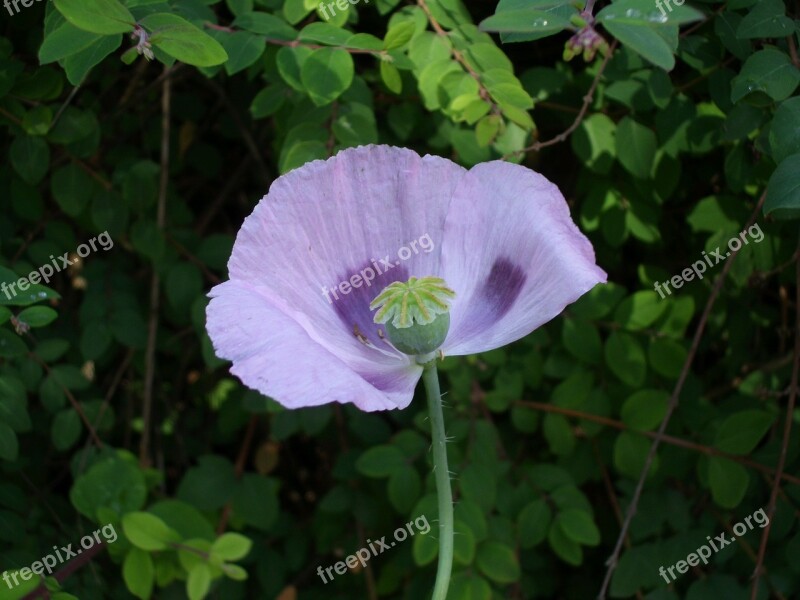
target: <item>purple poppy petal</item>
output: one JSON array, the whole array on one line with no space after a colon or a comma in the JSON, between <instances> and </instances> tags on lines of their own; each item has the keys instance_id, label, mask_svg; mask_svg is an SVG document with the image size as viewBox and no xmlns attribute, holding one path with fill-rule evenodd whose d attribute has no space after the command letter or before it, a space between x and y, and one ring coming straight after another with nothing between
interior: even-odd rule
<instances>
[{"instance_id":1,"label":"purple poppy petal","mask_svg":"<svg viewBox=\"0 0 800 600\"><path fill-rule=\"evenodd\" d=\"M275 322L292 321L304 341L320 346L313 351L329 353L387 395L404 389L402 400L395 398L393 407L407 405L414 392L406 374L413 361L395 350L382 336L382 329L373 322L369 304L390 282L434 274L438 270L444 226L449 199L466 170L445 159L430 156L422 157L409 150L377 145L344 150L328 161L314 161L279 178L244 223L238 235L228 267L231 280L248 284ZM251 339L249 348L237 348L238 356L261 361L252 348L265 349L261 338ZM330 291L345 280L354 284L347 293ZM286 363L293 378L303 378L305 369L292 369L292 361ZM265 371L259 377L269 377L275 368L264 362ZM215 330L219 336L224 332L223 319ZM298 405L317 402L298 397ZM223 316L235 317L235 310L229 310ZM234 359L234 371L242 371ZM221 296L216 287L211 296ZM301 342L292 346L300 352ZM209 320L217 313L210 309Z\"/></svg>"},{"instance_id":2,"label":"purple poppy petal","mask_svg":"<svg viewBox=\"0 0 800 600\"><path fill-rule=\"evenodd\" d=\"M217 355L234 362L231 371L247 386L275 399L288 408L319 405L330 402L351 403L366 411L403 408L410 403L422 369L407 357L406 361L396 361L388 367L377 362L359 364L359 372L314 341L298 323L275 307L259 288L240 281L230 281L214 287L207 311L207 327Z\"/></svg>"},{"instance_id":3,"label":"purple poppy petal","mask_svg":"<svg viewBox=\"0 0 800 600\"><path fill-rule=\"evenodd\" d=\"M539 174L524 167L499 161L477 165L470 170L454 193L446 223L441 275L458 294L451 308L451 329L443 348L445 354L460 355L487 351L515 341L558 315L563 309L597 284L606 281L606 274L596 265L592 246L572 221L567 204L556 186Z\"/></svg>"}]
</instances>

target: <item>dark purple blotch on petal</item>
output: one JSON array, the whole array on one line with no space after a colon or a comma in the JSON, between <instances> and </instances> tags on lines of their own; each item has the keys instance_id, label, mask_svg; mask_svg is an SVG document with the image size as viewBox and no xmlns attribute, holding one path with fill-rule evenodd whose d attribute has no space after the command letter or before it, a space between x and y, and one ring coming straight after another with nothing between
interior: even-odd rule
<instances>
[{"instance_id":1,"label":"dark purple blotch on petal","mask_svg":"<svg viewBox=\"0 0 800 600\"><path fill-rule=\"evenodd\" d=\"M468 300L469 308L464 318L466 324L460 334L463 338L471 336L490 327L510 311L518 297L525 283L527 276L522 268L514 263L509 259L501 257L494 262L487 276L475 293L474 297Z\"/></svg>"},{"instance_id":2,"label":"dark purple blotch on petal","mask_svg":"<svg viewBox=\"0 0 800 600\"><path fill-rule=\"evenodd\" d=\"M406 281L410 278L408 271L404 265L396 265L390 262L391 268L379 261L367 261L361 266L340 274L340 281L350 281L353 276L364 274L369 277L370 270L374 275L374 279L366 283L363 276L360 287L351 287L349 293L343 294L337 289L338 301L331 292L332 307L342 323L354 340L368 342L374 346L389 349L389 345L379 337L378 330L384 330L383 326L377 324L373 321L374 313L369 307L370 303L389 285L397 281Z\"/></svg>"},{"instance_id":3,"label":"dark purple blotch on petal","mask_svg":"<svg viewBox=\"0 0 800 600\"><path fill-rule=\"evenodd\" d=\"M496 321L505 315L511 308L522 290L527 277L523 269L506 258L498 258L493 265L486 281L479 291L486 305L490 306Z\"/></svg>"}]
</instances>

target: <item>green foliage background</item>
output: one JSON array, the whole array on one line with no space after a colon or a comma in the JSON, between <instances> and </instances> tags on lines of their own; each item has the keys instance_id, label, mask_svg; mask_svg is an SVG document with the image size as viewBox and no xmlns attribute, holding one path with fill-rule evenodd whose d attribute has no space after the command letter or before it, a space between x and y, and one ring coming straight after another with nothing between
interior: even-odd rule
<instances>
[{"instance_id":1,"label":"green foliage background","mask_svg":"<svg viewBox=\"0 0 800 600\"><path fill-rule=\"evenodd\" d=\"M237 228L277 175L346 147L381 142L446 156L466 166L501 157L536 168L560 186L610 278L552 322L511 347L442 363L457 507L453 600L596 597L658 428L679 400L653 462L608 589L610 598L748 599L764 529L756 528L669 586L657 573L762 507L769 512L777 467L783 472L755 598L795 598L800 593L799 438L786 426L796 422L796 223L800 190L800 8L795 2L739 0L660 6L648 0L619 0L586 7L558 0L505 0L494 2L366 0L324 13L313 0L59 0L3 10L0 46L0 117L7 160L0 167L0 282L9 283L105 231L115 240L113 250L99 251L12 300L0 296L0 570L20 568L108 523L120 537L59 581L47 580L52 599L142 598L419 599L429 596L436 564L436 508L424 398L402 411L366 414L346 405L289 411L239 384L213 354L204 326L205 292L226 277L226 264ZM326 585L315 573L423 514L434 528ZM765 236L663 299L653 289L755 223ZM0 580L0 600L20 599L40 584L36 578L11 591Z\"/></svg>"}]
</instances>

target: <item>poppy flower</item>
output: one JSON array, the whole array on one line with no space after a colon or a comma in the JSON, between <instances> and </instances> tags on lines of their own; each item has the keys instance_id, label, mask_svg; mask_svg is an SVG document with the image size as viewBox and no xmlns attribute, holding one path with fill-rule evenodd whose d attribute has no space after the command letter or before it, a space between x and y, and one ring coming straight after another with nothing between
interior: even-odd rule
<instances>
[{"instance_id":1,"label":"poppy flower","mask_svg":"<svg viewBox=\"0 0 800 600\"><path fill-rule=\"evenodd\" d=\"M211 290L206 325L217 355L233 362L231 371L246 385L290 408L349 402L366 411L405 408L410 402L424 368L412 357L400 351L387 339L386 324L376 324L371 303L391 284L417 278L436 278L456 294L449 301L449 328L439 350L445 355L465 355L488 351L520 339L554 317L598 283L606 281L606 274L596 265L592 245L571 220L567 204L555 184L528 168L501 161L486 162L467 169L439 156L420 156L409 149L372 145L343 150L330 159L310 162L276 179L239 231L228 266L230 279Z\"/></svg>"}]
</instances>

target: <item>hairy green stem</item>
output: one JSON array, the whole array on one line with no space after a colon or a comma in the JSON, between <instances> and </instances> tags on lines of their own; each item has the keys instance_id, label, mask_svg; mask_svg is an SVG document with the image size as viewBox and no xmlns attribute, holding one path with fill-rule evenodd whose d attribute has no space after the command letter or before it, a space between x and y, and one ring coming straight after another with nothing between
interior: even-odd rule
<instances>
[{"instance_id":1,"label":"hairy green stem","mask_svg":"<svg viewBox=\"0 0 800 600\"><path fill-rule=\"evenodd\" d=\"M446 600L452 570L453 552L454 522L452 492L448 466L444 423L440 390L435 358L424 365L423 378L427 395L432 433L434 468L437 490L439 514L439 552L437 576L433 592L432 600Z\"/></svg>"}]
</instances>

